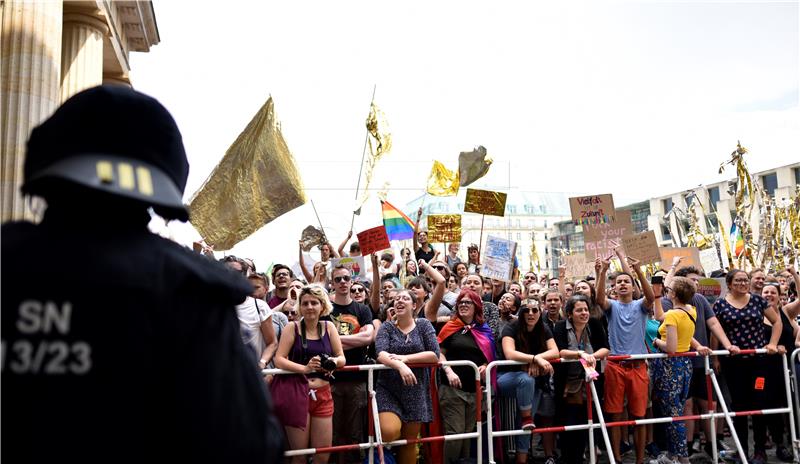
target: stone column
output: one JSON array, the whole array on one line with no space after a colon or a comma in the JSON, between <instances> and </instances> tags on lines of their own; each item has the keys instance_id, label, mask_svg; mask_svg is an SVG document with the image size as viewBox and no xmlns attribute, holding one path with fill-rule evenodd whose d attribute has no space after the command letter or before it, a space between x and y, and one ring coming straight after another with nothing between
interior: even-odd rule
<instances>
[{"instance_id":1,"label":"stone column","mask_svg":"<svg viewBox=\"0 0 800 464\"><path fill-rule=\"evenodd\" d=\"M0 3L2 22L2 35L0 39L0 136L1 167L0 178L0 211L2 222L32 217L19 190L22 180L25 146L32 128L51 115L60 102L60 80L62 21L63 5L61 1L33 2L22 0L5 0Z\"/></svg>"},{"instance_id":2,"label":"stone column","mask_svg":"<svg viewBox=\"0 0 800 464\"><path fill-rule=\"evenodd\" d=\"M64 14L62 42L61 79L61 101L63 102L73 95L88 88L103 84L103 40L109 29L105 22L90 13L78 12L70 12Z\"/></svg>"}]
</instances>

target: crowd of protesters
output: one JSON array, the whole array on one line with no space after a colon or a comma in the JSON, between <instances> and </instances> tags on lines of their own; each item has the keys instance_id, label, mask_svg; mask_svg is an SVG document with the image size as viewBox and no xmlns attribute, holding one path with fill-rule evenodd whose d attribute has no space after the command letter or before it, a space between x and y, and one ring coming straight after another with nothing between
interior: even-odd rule
<instances>
[{"instance_id":1,"label":"crowd of protesters","mask_svg":"<svg viewBox=\"0 0 800 464\"><path fill-rule=\"evenodd\" d=\"M248 276L254 292L237 308L244 342L253 348L260 369L274 366L303 376L299 385L267 376L290 449L366 443L369 404L365 373L335 371L344 365L380 363L392 369L378 372L375 388L382 441L476 431L476 382L473 368L447 365L434 370L408 365L463 360L479 365L482 390L490 381L498 395L494 404L480 403L512 428L531 432L495 447L496 461L526 463L540 435L545 464L587 462L589 453L603 454L601 445L589 450L586 431L536 434L537 428L587 423L586 379L592 377L607 421L706 413L709 399L703 357L609 360L609 355L696 352L708 355L712 349L727 349L732 356L712 358L731 410L754 410L786 406L781 358L738 354L743 349L765 348L769 354L785 354L800 346L798 276L792 265L775 276L761 271L716 271L714 277L725 277L729 293L711 305L697 290L697 281L705 276L703 269L681 265L681 258L647 279L638 260L619 249L595 260L595 274L567 280L563 266L556 277L515 271L511 282L482 278L479 248L470 244L462 261L459 244L448 244L444 254L428 243L426 231L417 232L413 248L367 256L369 279L356 279L350 269L330 264L333 258L344 255L350 234L336 251L327 243L320 247L321 260L309 269L300 250L301 277L283 264L273 265L269 274L259 273L252 262L230 256L223 259L234 270ZM720 421L712 438L709 421L684 421L658 425L609 428L614 456L621 463L622 454L632 451L637 463L687 463L692 453L711 453L712 439L734 460L739 459L724 442L725 425ZM735 430L748 454L748 422L752 422L754 449L747 462L768 462L767 449L773 447L775 459L788 462L792 459L784 415L734 417ZM422 462L464 463L476 456L475 440L455 440L436 446L403 445L386 452L402 464ZM362 462L363 452L338 452L329 458L339 462ZM498 367L487 380L484 370L494 360L514 360L521 364ZM351 242L349 256L361 254L357 242ZM622 270L609 272L615 253ZM315 454L313 462L328 462L328 454ZM308 395L301 401L290 400L297 395ZM576 362L552 362L559 358Z\"/></svg>"}]
</instances>

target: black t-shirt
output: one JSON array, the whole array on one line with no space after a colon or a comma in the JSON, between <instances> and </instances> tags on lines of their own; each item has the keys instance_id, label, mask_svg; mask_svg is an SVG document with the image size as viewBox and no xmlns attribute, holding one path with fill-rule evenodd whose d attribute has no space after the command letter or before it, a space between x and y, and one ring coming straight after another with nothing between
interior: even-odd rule
<instances>
[{"instance_id":1,"label":"black t-shirt","mask_svg":"<svg viewBox=\"0 0 800 464\"><path fill-rule=\"evenodd\" d=\"M332 302L332 310L330 314L322 319L333 321L340 336L354 335L358 333L362 327L372 324L372 314L369 308L364 304L353 301L347 305L342 305ZM365 364L366 358L367 347L361 347L344 350L347 365L358 365ZM348 381L361 380L366 378L366 373L358 372L340 372L335 374L335 380L344 381Z\"/></svg>"},{"instance_id":2,"label":"black t-shirt","mask_svg":"<svg viewBox=\"0 0 800 464\"><path fill-rule=\"evenodd\" d=\"M498 354L498 359L505 359L502 349L502 339L506 337L510 337L514 339L515 343L515 350L530 354L538 354L546 351L547 341L553 338L552 333L548 327L541 319L538 324L542 324L542 334L539 340L535 335L536 331L527 332L523 333L526 338L528 349L523 349L522 341L517 335L518 325L525 322L518 319L507 324L503 329L501 336L501 348ZM498 368L498 372L507 372L525 369L527 366L502 366Z\"/></svg>"},{"instance_id":3,"label":"black t-shirt","mask_svg":"<svg viewBox=\"0 0 800 464\"><path fill-rule=\"evenodd\" d=\"M425 252L421 246L415 252L415 256L417 261L424 259L428 264L432 261L435 256L435 250L431 247L429 252Z\"/></svg>"},{"instance_id":4,"label":"black t-shirt","mask_svg":"<svg viewBox=\"0 0 800 464\"><path fill-rule=\"evenodd\" d=\"M440 348L446 351L446 357L448 361L464 360L471 361L480 366L487 363L485 356L478 346L473 336L469 333L464 334L459 330L447 338L440 344ZM475 370L468 366L454 366L452 368L461 381L463 391L473 393L475 392ZM444 384L450 385L442 371L441 382Z\"/></svg>"}]
</instances>

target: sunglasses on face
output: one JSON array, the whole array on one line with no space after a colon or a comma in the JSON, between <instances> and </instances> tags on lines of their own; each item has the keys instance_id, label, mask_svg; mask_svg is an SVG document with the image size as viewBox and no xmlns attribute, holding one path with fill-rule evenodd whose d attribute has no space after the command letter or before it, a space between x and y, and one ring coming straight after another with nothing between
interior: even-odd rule
<instances>
[{"instance_id":1,"label":"sunglasses on face","mask_svg":"<svg viewBox=\"0 0 800 464\"><path fill-rule=\"evenodd\" d=\"M288 273L277 273L275 276L275 278L287 277L286 278L290 277L290 274Z\"/></svg>"},{"instance_id":2,"label":"sunglasses on face","mask_svg":"<svg viewBox=\"0 0 800 464\"><path fill-rule=\"evenodd\" d=\"M524 314L528 313L535 314L539 312L539 308L537 307L525 307L527 308L522 308L521 312Z\"/></svg>"},{"instance_id":3,"label":"sunglasses on face","mask_svg":"<svg viewBox=\"0 0 800 464\"><path fill-rule=\"evenodd\" d=\"M352 287L350 290L351 293L361 293L365 292L365 289L361 287Z\"/></svg>"},{"instance_id":4,"label":"sunglasses on face","mask_svg":"<svg viewBox=\"0 0 800 464\"><path fill-rule=\"evenodd\" d=\"M439 271L442 271L446 269L446 267L441 265L434 265L433 268Z\"/></svg>"},{"instance_id":5,"label":"sunglasses on face","mask_svg":"<svg viewBox=\"0 0 800 464\"><path fill-rule=\"evenodd\" d=\"M352 278L348 275L343 276L334 277L334 279L333 279L335 283L339 283L343 281L345 282L349 282L351 279Z\"/></svg>"}]
</instances>

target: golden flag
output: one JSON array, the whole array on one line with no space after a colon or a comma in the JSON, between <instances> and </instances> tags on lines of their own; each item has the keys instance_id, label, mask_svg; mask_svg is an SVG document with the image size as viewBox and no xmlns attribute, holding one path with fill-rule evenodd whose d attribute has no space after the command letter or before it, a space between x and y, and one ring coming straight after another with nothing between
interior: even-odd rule
<instances>
[{"instance_id":1,"label":"golden flag","mask_svg":"<svg viewBox=\"0 0 800 464\"><path fill-rule=\"evenodd\" d=\"M470 152L461 152L459 155L459 164L460 186L467 186L487 174L490 167L493 161L491 157L487 156L486 147L480 146Z\"/></svg>"},{"instance_id":2,"label":"golden flag","mask_svg":"<svg viewBox=\"0 0 800 464\"><path fill-rule=\"evenodd\" d=\"M304 188L293 157L283 137L275 114L273 101L271 96L227 151L223 158L200 189L194 195L189 205L191 222L205 240L217 250L228 250L266 224L306 202Z\"/></svg>"},{"instance_id":3,"label":"golden flag","mask_svg":"<svg viewBox=\"0 0 800 464\"><path fill-rule=\"evenodd\" d=\"M363 170L365 179L362 193L357 201L355 209L356 214L360 214L360 209L369 196L369 187L375 166L380 159L391 150L392 143L392 139L390 130L384 114L373 101L370 105L370 111L366 123L370 153L364 160Z\"/></svg>"},{"instance_id":4,"label":"golden flag","mask_svg":"<svg viewBox=\"0 0 800 464\"><path fill-rule=\"evenodd\" d=\"M459 187L459 171L454 172L449 170L439 161L434 161L427 185L427 193L434 196L452 196L457 195Z\"/></svg>"}]
</instances>

